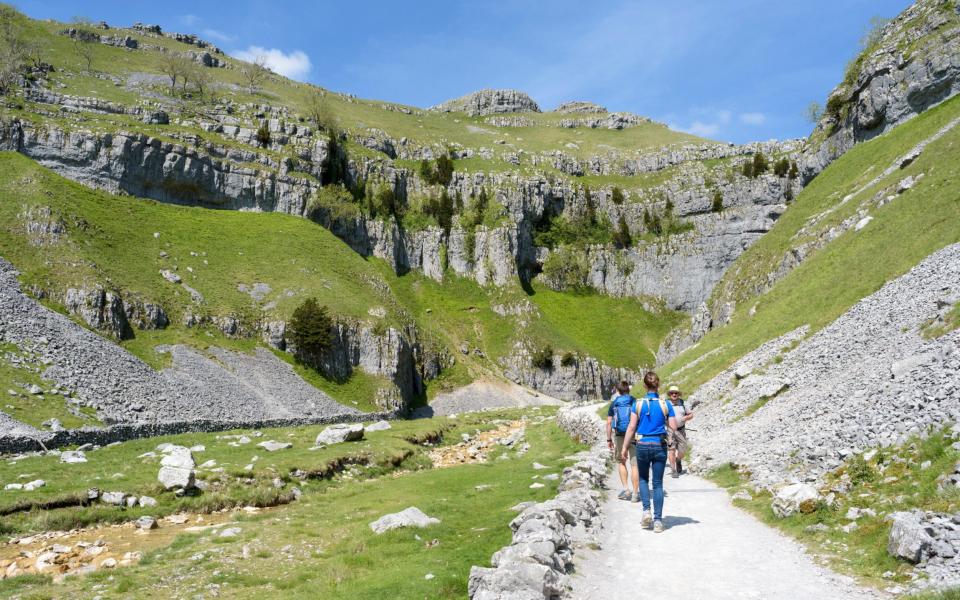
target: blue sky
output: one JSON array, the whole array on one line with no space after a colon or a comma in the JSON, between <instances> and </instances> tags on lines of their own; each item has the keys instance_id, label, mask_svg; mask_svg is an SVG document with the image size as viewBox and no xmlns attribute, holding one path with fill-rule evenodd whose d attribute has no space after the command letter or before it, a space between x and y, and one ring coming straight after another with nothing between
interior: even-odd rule
<instances>
[{"instance_id":1,"label":"blue sky","mask_svg":"<svg viewBox=\"0 0 960 600\"><path fill-rule=\"evenodd\" d=\"M842 76L844 65L855 54L864 29L872 16L893 17L911 3L906 0L812 0L791 3L754 0L687 0L683 2L599 0L592 3L572 1L493 0L472 2L300 1L234 0L228 3L169 0L147 3L124 1L14 0L16 7L33 17L66 20L78 15L123 26L138 21L161 24L165 30L196 33L236 56L266 55L276 71L341 92L424 107L485 87L509 87L526 91L546 110L565 100L591 100L612 109L634 112L706 137L737 142L806 136L811 128L802 115L811 100L823 101Z\"/></svg>"}]
</instances>

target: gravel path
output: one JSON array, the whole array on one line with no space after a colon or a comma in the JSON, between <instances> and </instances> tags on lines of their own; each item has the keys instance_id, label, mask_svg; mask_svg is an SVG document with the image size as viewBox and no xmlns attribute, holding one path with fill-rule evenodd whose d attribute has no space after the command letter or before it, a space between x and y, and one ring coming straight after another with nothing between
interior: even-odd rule
<instances>
[{"instance_id":1,"label":"gravel path","mask_svg":"<svg viewBox=\"0 0 960 600\"><path fill-rule=\"evenodd\" d=\"M852 580L817 565L798 543L770 528L733 506L724 490L696 476L686 475L676 480L667 478L665 485L668 491L664 509L665 532L657 534L640 526L641 505L618 500L612 491L604 506L605 529L600 536L601 550L582 549L576 553L572 597L581 600L605 600L624 597L642 599L669 598L725 600L806 600L812 598L828 598L832 600L873 600L887 597L882 593L857 587ZM619 490L619 482L614 472L609 482L610 490ZM651 577L648 585L643 582L644 575Z\"/></svg>"}]
</instances>

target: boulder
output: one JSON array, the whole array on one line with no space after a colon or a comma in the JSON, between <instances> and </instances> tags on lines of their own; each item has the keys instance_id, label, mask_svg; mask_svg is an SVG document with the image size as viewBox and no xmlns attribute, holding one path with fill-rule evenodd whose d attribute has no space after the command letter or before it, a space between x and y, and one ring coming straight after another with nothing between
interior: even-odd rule
<instances>
[{"instance_id":1,"label":"boulder","mask_svg":"<svg viewBox=\"0 0 960 600\"><path fill-rule=\"evenodd\" d=\"M922 515L916 512L895 512L889 518L893 523L889 534L887 549L889 554L914 564L920 562L923 557L924 551L930 548L934 540L922 522Z\"/></svg>"},{"instance_id":2,"label":"boulder","mask_svg":"<svg viewBox=\"0 0 960 600\"><path fill-rule=\"evenodd\" d=\"M141 496L138 501L139 507L152 507L157 506L157 500L151 497L147 496Z\"/></svg>"},{"instance_id":3,"label":"boulder","mask_svg":"<svg viewBox=\"0 0 960 600\"><path fill-rule=\"evenodd\" d=\"M387 514L368 525L375 533L380 534L395 529L405 527L414 527L423 528L435 524L439 524L441 520L428 516L416 507L410 507L397 513Z\"/></svg>"},{"instance_id":4,"label":"boulder","mask_svg":"<svg viewBox=\"0 0 960 600\"><path fill-rule=\"evenodd\" d=\"M65 463L83 463L88 462L84 452L80 451L66 451L61 453L60 458L60 462Z\"/></svg>"},{"instance_id":5,"label":"boulder","mask_svg":"<svg viewBox=\"0 0 960 600\"><path fill-rule=\"evenodd\" d=\"M315 443L317 445L327 445L349 441L355 441L363 439L364 432L364 428L362 424L339 424L332 425L323 430L317 437Z\"/></svg>"},{"instance_id":6,"label":"boulder","mask_svg":"<svg viewBox=\"0 0 960 600\"><path fill-rule=\"evenodd\" d=\"M154 517L150 516L143 516L135 521L135 525L137 529L146 530L150 530L158 528L158 522Z\"/></svg>"},{"instance_id":7,"label":"boulder","mask_svg":"<svg viewBox=\"0 0 960 600\"><path fill-rule=\"evenodd\" d=\"M272 452L284 449L289 449L293 447L293 444L288 442L279 442L272 440L259 443L258 446L264 448L267 452Z\"/></svg>"},{"instance_id":8,"label":"boulder","mask_svg":"<svg viewBox=\"0 0 960 600\"><path fill-rule=\"evenodd\" d=\"M104 492L101 497L100 500L105 503L110 504L117 506L123 506L126 494L122 492Z\"/></svg>"},{"instance_id":9,"label":"boulder","mask_svg":"<svg viewBox=\"0 0 960 600\"><path fill-rule=\"evenodd\" d=\"M37 479L29 482L29 483L23 485L23 490L28 491L32 491L45 486L45 481L41 479Z\"/></svg>"},{"instance_id":10,"label":"boulder","mask_svg":"<svg viewBox=\"0 0 960 600\"><path fill-rule=\"evenodd\" d=\"M365 427L365 431L377 431L388 430L392 428L391 424L385 420L381 420L377 422Z\"/></svg>"},{"instance_id":11,"label":"boulder","mask_svg":"<svg viewBox=\"0 0 960 600\"><path fill-rule=\"evenodd\" d=\"M559 572L547 566L531 562L510 562L494 568L471 567L468 586L468 596L473 600L541 600L559 597L564 593L566 578Z\"/></svg>"},{"instance_id":12,"label":"boulder","mask_svg":"<svg viewBox=\"0 0 960 600\"><path fill-rule=\"evenodd\" d=\"M161 467L158 475L158 479L165 489L181 488L186 489L195 487L195 462L191 450L181 446L173 446L164 449L165 455L161 461Z\"/></svg>"},{"instance_id":13,"label":"boulder","mask_svg":"<svg viewBox=\"0 0 960 600\"><path fill-rule=\"evenodd\" d=\"M815 487L801 483L796 483L784 487L777 491L771 505L773 512L780 518L788 517L798 512L807 514L813 512L816 508L816 504L819 494Z\"/></svg>"}]
</instances>

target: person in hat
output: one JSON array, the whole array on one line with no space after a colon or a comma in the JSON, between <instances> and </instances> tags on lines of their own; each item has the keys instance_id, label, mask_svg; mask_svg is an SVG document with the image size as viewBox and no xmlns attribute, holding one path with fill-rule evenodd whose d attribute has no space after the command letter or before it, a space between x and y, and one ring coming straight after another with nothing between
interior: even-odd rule
<instances>
[{"instance_id":1,"label":"person in hat","mask_svg":"<svg viewBox=\"0 0 960 600\"><path fill-rule=\"evenodd\" d=\"M679 387L672 384L668 389L668 397L673 407L677 425L676 430L668 430L668 458L672 471L672 478L678 478L682 473L682 459L685 455L688 448L688 442L685 429L685 423L694 417L693 412L687 410Z\"/></svg>"}]
</instances>

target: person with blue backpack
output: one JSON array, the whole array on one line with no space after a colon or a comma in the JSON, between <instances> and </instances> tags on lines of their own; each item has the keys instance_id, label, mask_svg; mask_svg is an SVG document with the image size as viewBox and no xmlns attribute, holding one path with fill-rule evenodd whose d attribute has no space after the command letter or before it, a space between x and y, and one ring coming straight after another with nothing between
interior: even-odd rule
<instances>
[{"instance_id":1,"label":"person with blue backpack","mask_svg":"<svg viewBox=\"0 0 960 600\"><path fill-rule=\"evenodd\" d=\"M667 459L667 429L676 430L677 425L672 404L659 397L659 377L654 371L648 371L644 377L644 384L648 394L635 402L625 436L627 440L634 439L640 482L640 494L644 512L641 523L644 528L653 524L653 531L658 533L663 531L662 515L664 499L663 480ZM629 457L625 443L619 458L624 461ZM651 510L651 470L652 474L652 513Z\"/></svg>"},{"instance_id":2,"label":"person with blue backpack","mask_svg":"<svg viewBox=\"0 0 960 600\"><path fill-rule=\"evenodd\" d=\"M639 502L639 478L634 443L624 443L626 433L636 401L629 393L630 387L626 381L621 381L615 388L616 395L612 399L609 407L606 428L608 445L618 462L618 469L622 487L618 499ZM627 450L627 457L621 458L621 450Z\"/></svg>"}]
</instances>

